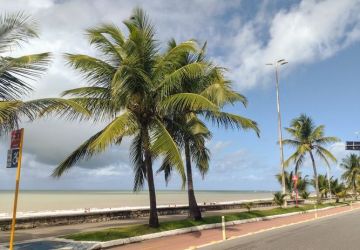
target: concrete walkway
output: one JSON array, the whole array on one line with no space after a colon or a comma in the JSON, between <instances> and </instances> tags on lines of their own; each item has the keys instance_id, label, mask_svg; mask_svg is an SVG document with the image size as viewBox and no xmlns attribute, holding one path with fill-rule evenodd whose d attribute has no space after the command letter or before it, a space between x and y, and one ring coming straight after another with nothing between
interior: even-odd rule
<instances>
[{"instance_id":1,"label":"concrete walkway","mask_svg":"<svg viewBox=\"0 0 360 250\"><path fill-rule=\"evenodd\" d=\"M160 238L145 241L112 248L114 250L139 250L137 249L147 250L168 249L177 250L190 248L195 249L195 246L198 246L221 240L222 238L222 233L220 228L212 229L179 235ZM289 224L305 222L315 218L315 212L300 214L291 216L256 222L255 222L226 227L226 232L227 238L243 236L253 234L257 232L285 226ZM351 206L346 206L320 211L317 213L319 218L337 214L351 210ZM360 203L352 205L354 209L360 209Z\"/></svg>"},{"instance_id":2,"label":"concrete walkway","mask_svg":"<svg viewBox=\"0 0 360 250\"><path fill-rule=\"evenodd\" d=\"M60 226L46 227L35 228L29 229L17 230L15 240L17 242L50 237L57 237L61 236L80 232L95 231L103 229L127 226L133 224L145 224L149 222L147 216L142 218L124 220L108 221L96 223L88 223L69 225ZM231 210L226 210L208 211L203 213L203 216L209 216L222 215L231 213L235 213L245 211L244 209L233 209ZM181 215L175 215L159 216L160 221L179 220L187 218L186 214ZM0 244L4 243L8 243L10 236L10 231L1 231L0 236ZM264 208L256 208L257 210L262 209L270 209L274 207L266 207Z\"/></svg>"}]
</instances>

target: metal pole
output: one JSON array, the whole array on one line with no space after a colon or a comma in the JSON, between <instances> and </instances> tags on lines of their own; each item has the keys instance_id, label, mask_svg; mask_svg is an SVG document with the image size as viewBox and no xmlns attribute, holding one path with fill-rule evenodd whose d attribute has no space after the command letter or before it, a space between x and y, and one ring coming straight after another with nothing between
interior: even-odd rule
<instances>
[{"instance_id":1,"label":"metal pole","mask_svg":"<svg viewBox=\"0 0 360 250\"><path fill-rule=\"evenodd\" d=\"M24 134L24 130L22 127L21 132L21 138L19 150L19 156L17 170L16 179L16 183L15 196L14 200L13 213L11 229L10 241L9 248L10 246L9 250L13 250L14 239L16 220L16 215L18 199L19 186L20 180L21 166L22 152L23 140Z\"/></svg>"},{"instance_id":2,"label":"metal pole","mask_svg":"<svg viewBox=\"0 0 360 250\"><path fill-rule=\"evenodd\" d=\"M283 148L282 137L282 133L281 114L280 107L279 88L279 82L278 69L278 65L276 62L275 66L276 84L277 105L278 121L278 132L280 151L281 170L282 180L282 193L285 194L286 194L285 184L284 157ZM287 203L285 198L284 205L284 207L287 207Z\"/></svg>"}]
</instances>

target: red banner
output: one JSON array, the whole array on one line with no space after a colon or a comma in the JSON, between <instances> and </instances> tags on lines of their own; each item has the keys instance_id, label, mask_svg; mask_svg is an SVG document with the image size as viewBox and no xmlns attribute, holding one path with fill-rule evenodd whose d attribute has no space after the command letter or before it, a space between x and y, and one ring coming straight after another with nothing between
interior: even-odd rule
<instances>
[{"instance_id":1,"label":"red banner","mask_svg":"<svg viewBox=\"0 0 360 250\"><path fill-rule=\"evenodd\" d=\"M22 132L21 128L20 130L15 130L11 132L11 143L10 148L12 149L16 148L20 148Z\"/></svg>"}]
</instances>

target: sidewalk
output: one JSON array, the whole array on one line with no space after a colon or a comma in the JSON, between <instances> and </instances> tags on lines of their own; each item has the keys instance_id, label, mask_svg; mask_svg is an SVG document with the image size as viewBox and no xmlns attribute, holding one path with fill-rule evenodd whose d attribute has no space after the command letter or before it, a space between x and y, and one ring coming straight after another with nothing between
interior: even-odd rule
<instances>
[{"instance_id":1,"label":"sidewalk","mask_svg":"<svg viewBox=\"0 0 360 250\"><path fill-rule=\"evenodd\" d=\"M146 250L169 249L170 245L172 250L176 250L185 249L210 243L214 241L220 241L222 237L221 227L216 229L212 229L179 235L153 239L137 243L111 248L114 250L137 250L139 249ZM268 230L275 227L279 227L294 223L304 222L315 218L315 211L310 213L302 214L279 218L269 220L229 226L226 229L226 234L227 238L255 233L264 230ZM344 207L333 208L328 210L318 211L318 218L325 216L333 215L351 210L351 206L346 206ZM360 209L360 203L352 205L354 209Z\"/></svg>"}]
</instances>

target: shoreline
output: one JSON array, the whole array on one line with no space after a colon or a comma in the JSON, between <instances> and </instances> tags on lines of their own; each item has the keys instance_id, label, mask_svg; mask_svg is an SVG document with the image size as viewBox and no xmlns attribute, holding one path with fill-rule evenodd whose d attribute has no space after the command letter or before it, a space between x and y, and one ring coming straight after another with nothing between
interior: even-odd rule
<instances>
[{"instance_id":1,"label":"shoreline","mask_svg":"<svg viewBox=\"0 0 360 250\"><path fill-rule=\"evenodd\" d=\"M59 210L39 211L35 211L17 212L17 219L23 218L25 219L42 217L47 216L52 217L61 216L84 215L90 213L96 213L117 212L133 210L144 210L149 209L149 206L123 206L125 207L101 208L82 208L67 210ZM230 201L218 202L198 203L198 205L229 205L242 203L253 202L260 202L264 201L267 202L272 200L272 198L264 198L262 199L254 199L238 200ZM174 204L163 205L159 205L158 208L168 208L187 207L189 204L178 204L174 203ZM12 215L8 213L0 213L0 220L12 219Z\"/></svg>"}]
</instances>

